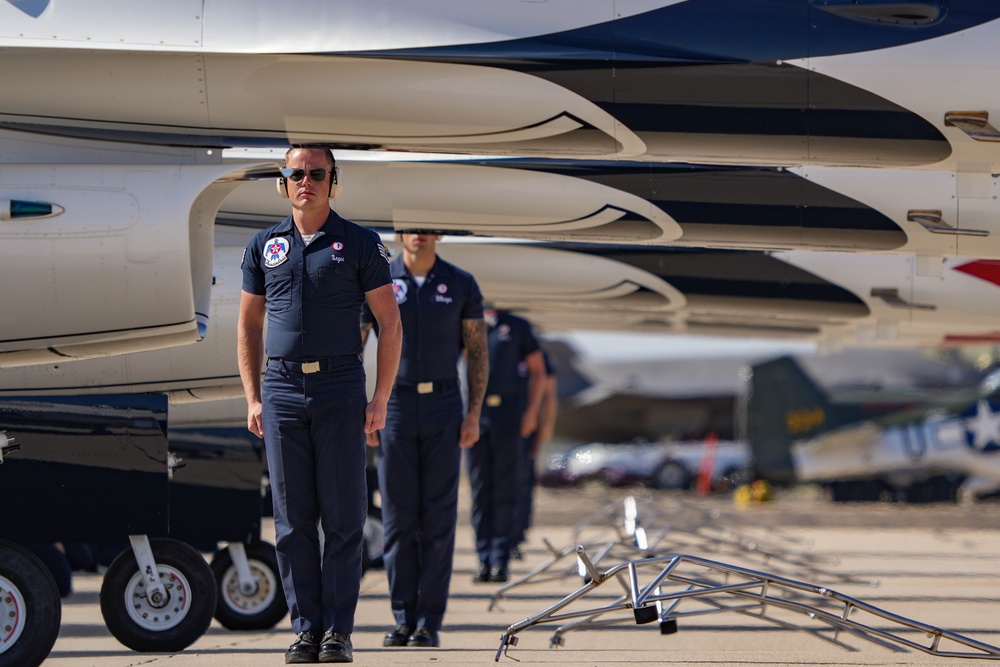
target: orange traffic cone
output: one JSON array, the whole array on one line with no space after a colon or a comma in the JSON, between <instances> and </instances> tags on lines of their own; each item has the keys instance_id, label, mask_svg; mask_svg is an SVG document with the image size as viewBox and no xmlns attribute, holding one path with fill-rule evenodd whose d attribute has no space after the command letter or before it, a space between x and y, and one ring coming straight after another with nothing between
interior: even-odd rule
<instances>
[{"instance_id":1,"label":"orange traffic cone","mask_svg":"<svg viewBox=\"0 0 1000 667\"><path fill-rule=\"evenodd\" d=\"M700 495L706 496L710 494L712 489L712 475L714 467L718 438L716 434L713 432L708 434L705 439L703 453L700 465L699 474L696 485L696 492Z\"/></svg>"}]
</instances>

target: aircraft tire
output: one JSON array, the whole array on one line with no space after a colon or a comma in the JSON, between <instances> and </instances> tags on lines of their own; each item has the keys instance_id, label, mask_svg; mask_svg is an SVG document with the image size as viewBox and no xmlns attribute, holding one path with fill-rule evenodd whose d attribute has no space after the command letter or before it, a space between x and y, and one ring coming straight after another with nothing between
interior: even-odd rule
<instances>
[{"instance_id":1,"label":"aircraft tire","mask_svg":"<svg viewBox=\"0 0 1000 667\"><path fill-rule=\"evenodd\" d=\"M207 562L196 550L184 543L170 539L152 539L150 544L158 569L159 579L167 589L168 599L166 605L154 606L144 594L145 585L132 551L127 549L113 561L105 574L100 593L101 611L108 629L123 645L140 652L178 652L192 644L207 631L216 608L217 590L215 578Z\"/></svg>"},{"instance_id":2,"label":"aircraft tire","mask_svg":"<svg viewBox=\"0 0 1000 667\"><path fill-rule=\"evenodd\" d=\"M277 563L274 546L267 542L259 541L245 545L248 563L257 585L254 593L246 594L240 590L238 576L228 549L224 548L215 553L211 562L211 568L218 586L218 599L214 616L224 628L237 631L270 629L286 616L288 611Z\"/></svg>"},{"instance_id":3,"label":"aircraft tire","mask_svg":"<svg viewBox=\"0 0 1000 667\"><path fill-rule=\"evenodd\" d=\"M687 489L691 482L691 477L686 468L678 462L674 461L665 461L655 472L652 479L653 487L659 489Z\"/></svg>"},{"instance_id":4,"label":"aircraft tire","mask_svg":"<svg viewBox=\"0 0 1000 667\"><path fill-rule=\"evenodd\" d=\"M50 653L58 635L61 619L61 603L56 582L39 559L22 547L10 542L0 541L0 612L4 621L0 626L0 667L38 667Z\"/></svg>"}]
</instances>

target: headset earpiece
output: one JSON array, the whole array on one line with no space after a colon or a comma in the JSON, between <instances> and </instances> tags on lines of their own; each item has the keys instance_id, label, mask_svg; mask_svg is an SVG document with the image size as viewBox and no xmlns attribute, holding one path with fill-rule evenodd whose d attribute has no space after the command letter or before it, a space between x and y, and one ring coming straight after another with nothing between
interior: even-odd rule
<instances>
[{"instance_id":1,"label":"headset earpiece","mask_svg":"<svg viewBox=\"0 0 1000 667\"><path fill-rule=\"evenodd\" d=\"M289 197L286 180L285 178L277 178L276 183L277 191L282 198L288 199Z\"/></svg>"},{"instance_id":2,"label":"headset earpiece","mask_svg":"<svg viewBox=\"0 0 1000 667\"><path fill-rule=\"evenodd\" d=\"M329 197L330 199L334 199L341 194L343 187L341 179L340 164L335 164L332 173L330 174L331 182Z\"/></svg>"}]
</instances>

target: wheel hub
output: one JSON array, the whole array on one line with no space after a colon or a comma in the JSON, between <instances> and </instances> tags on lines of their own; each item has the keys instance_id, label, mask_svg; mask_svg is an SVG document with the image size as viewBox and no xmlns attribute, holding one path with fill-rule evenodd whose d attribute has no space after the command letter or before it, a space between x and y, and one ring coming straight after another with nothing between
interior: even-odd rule
<instances>
[{"instance_id":1,"label":"wheel hub","mask_svg":"<svg viewBox=\"0 0 1000 667\"><path fill-rule=\"evenodd\" d=\"M240 585L238 574L235 567L230 567L226 572L221 590L226 605L234 611L243 614L254 613L259 609L268 607L273 601L277 593L277 581L269 568L264 567L258 562L251 560L249 566L254 581L254 585L246 587Z\"/></svg>"},{"instance_id":2,"label":"wheel hub","mask_svg":"<svg viewBox=\"0 0 1000 667\"><path fill-rule=\"evenodd\" d=\"M131 619L139 626L150 631L160 632L177 626L187 614L190 608L190 585L181 572L169 566L159 565L158 572L159 580L165 591L165 595L149 595L143 577L137 572L131 579L126 588L125 598L126 608Z\"/></svg>"},{"instance_id":3,"label":"wheel hub","mask_svg":"<svg viewBox=\"0 0 1000 667\"><path fill-rule=\"evenodd\" d=\"M24 598L19 589L7 578L0 576L0 655L16 644L24 629L26 622L26 607Z\"/></svg>"}]
</instances>

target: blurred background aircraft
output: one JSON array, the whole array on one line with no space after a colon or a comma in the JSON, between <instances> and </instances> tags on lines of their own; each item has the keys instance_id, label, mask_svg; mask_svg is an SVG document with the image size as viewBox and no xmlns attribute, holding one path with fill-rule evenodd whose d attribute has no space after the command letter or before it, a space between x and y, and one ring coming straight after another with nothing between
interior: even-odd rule
<instances>
[{"instance_id":1,"label":"blurred background aircraft","mask_svg":"<svg viewBox=\"0 0 1000 667\"><path fill-rule=\"evenodd\" d=\"M895 390L860 386L850 393L832 397L790 357L783 357L753 366L746 396L746 437L752 449L757 474L777 482L826 482L834 500L871 500L894 499L917 502L954 500L958 493L996 493L1000 488L1000 403L997 399L998 373L987 376L978 387L953 387L943 392L940 384L926 388L913 381Z\"/></svg>"}]
</instances>

